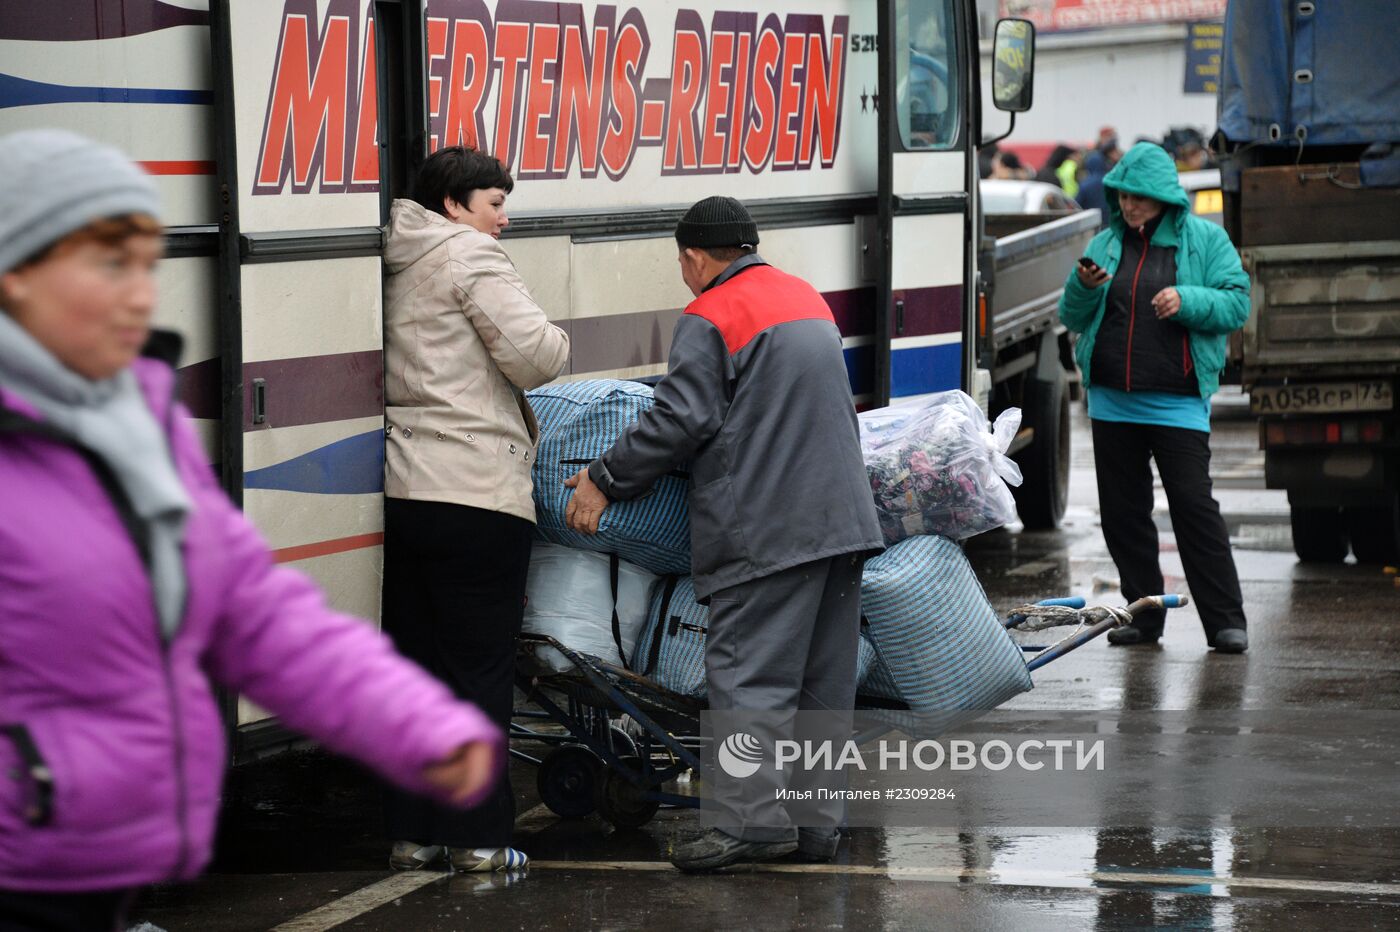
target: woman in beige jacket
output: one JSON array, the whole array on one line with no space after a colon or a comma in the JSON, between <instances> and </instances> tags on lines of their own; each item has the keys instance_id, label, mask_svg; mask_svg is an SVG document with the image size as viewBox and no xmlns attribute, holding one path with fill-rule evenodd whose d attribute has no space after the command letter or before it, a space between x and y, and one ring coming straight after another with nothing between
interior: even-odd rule
<instances>
[{"instance_id":1,"label":"woman in beige jacket","mask_svg":"<svg viewBox=\"0 0 1400 932\"><path fill-rule=\"evenodd\" d=\"M412 199L393 202L386 246L385 331L386 460L384 628L401 651L449 685L459 697L475 702L505 731L511 715L516 638L521 626L535 512L531 476L539 430L523 392L558 377L568 360L569 339L535 303L498 240L508 223L504 205L514 181L498 160L475 150L452 146L430 156L419 170ZM456 870L488 870L523 866L527 858L509 847L516 808L508 779L502 779L493 797L464 813L389 789L385 819L393 843L392 867L419 869L447 855Z\"/></svg>"}]
</instances>

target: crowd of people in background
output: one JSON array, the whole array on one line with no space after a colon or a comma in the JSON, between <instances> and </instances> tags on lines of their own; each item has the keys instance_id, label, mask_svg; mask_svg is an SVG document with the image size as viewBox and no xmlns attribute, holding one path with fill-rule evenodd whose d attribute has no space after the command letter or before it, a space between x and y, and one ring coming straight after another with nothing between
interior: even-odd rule
<instances>
[{"instance_id":1,"label":"crowd of people in background","mask_svg":"<svg viewBox=\"0 0 1400 932\"><path fill-rule=\"evenodd\" d=\"M1056 145L1038 169L1028 165L1017 152L1002 149L994 143L979 150L979 172L982 179L1034 180L1058 186L1082 208L1100 210L1105 226L1109 219L1103 181L1124 155L1117 130L1111 126L1103 126L1092 146L1082 146L1063 142ZM1178 172L1194 171L1213 167L1213 161L1205 140L1197 130L1189 128L1172 128L1159 140L1142 137L1135 142L1157 142L1173 157Z\"/></svg>"}]
</instances>

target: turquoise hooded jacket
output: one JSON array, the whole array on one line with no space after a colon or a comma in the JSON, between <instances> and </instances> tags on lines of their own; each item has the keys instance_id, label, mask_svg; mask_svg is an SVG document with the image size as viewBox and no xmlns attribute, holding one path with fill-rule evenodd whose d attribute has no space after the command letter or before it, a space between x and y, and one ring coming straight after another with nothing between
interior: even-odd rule
<instances>
[{"instance_id":1,"label":"turquoise hooded jacket","mask_svg":"<svg viewBox=\"0 0 1400 932\"><path fill-rule=\"evenodd\" d=\"M1224 229L1191 213L1188 196L1179 184L1174 160L1159 145L1139 142L1122 159L1103 180L1111 223L1090 242L1085 254L1112 277L1118 269L1126 225L1117 199L1120 191L1158 199L1167 205L1167 215L1152 237L1151 246L1177 247L1176 287L1182 303L1174 320L1189 331L1190 350L1202 398L1208 398L1218 390L1220 373L1224 366L1228 335L1244 325L1250 310L1250 284L1235 248ZM1082 285L1075 270L1071 268L1059 304L1059 318L1068 329L1080 335L1074 352L1086 386L1092 386L1091 361L1096 336L1105 312L1109 283L1094 289Z\"/></svg>"}]
</instances>

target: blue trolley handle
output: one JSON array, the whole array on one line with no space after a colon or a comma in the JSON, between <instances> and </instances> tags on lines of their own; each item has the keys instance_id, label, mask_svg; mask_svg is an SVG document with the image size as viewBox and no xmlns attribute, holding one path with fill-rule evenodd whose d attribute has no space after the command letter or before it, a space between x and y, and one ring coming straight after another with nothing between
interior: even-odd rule
<instances>
[{"instance_id":1,"label":"blue trolley handle","mask_svg":"<svg viewBox=\"0 0 1400 932\"><path fill-rule=\"evenodd\" d=\"M1120 617L1107 617L1090 627L1038 654L1027 663L1027 670L1032 671L1100 636L1107 631L1121 625ZM1180 595L1159 595L1138 599L1121 611L1129 616L1134 617L1143 611L1155 608L1165 609L1176 608L1189 604L1189 597Z\"/></svg>"}]
</instances>

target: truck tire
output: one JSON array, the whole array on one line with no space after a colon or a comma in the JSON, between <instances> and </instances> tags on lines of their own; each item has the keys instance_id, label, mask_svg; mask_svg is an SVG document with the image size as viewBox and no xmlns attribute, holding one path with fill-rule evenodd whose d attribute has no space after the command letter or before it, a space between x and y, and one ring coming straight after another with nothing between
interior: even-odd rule
<instances>
[{"instance_id":1,"label":"truck tire","mask_svg":"<svg viewBox=\"0 0 1400 932\"><path fill-rule=\"evenodd\" d=\"M1371 506L1343 508L1343 515L1350 538L1352 550L1358 563L1391 566L1400 565L1400 495L1392 494Z\"/></svg>"},{"instance_id":2,"label":"truck tire","mask_svg":"<svg viewBox=\"0 0 1400 932\"><path fill-rule=\"evenodd\" d=\"M1023 475L1022 485L1012 490L1023 526L1028 530L1050 530L1058 526L1066 511L1070 466L1070 402L1066 375L1061 369L1054 381L1035 381L1030 384L1022 423L1035 429L1031 445L1015 456Z\"/></svg>"},{"instance_id":3,"label":"truck tire","mask_svg":"<svg viewBox=\"0 0 1400 932\"><path fill-rule=\"evenodd\" d=\"M1290 516L1294 549L1299 561L1306 562L1338 564L1344 562L1348 551L1348 538L1341 510L1335 507L1309 507L1290 505Z\"/></svg>"}]
</instances>

